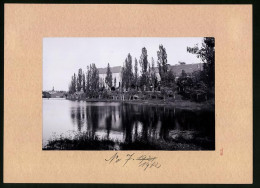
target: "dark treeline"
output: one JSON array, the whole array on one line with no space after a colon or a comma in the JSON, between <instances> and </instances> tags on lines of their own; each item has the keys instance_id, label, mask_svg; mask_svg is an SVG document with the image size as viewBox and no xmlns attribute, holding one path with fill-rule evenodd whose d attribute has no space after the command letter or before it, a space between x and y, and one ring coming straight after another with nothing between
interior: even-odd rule
<instances>
[{"instance_id":1,"label":"dark treeline","mask_svg":"<svg viewBox=\"0 0 260 188\"><path fill-rule=\"evenodd\" d=\"M72 95L76 94L81 96L81 98L111 98L111 95L126 93L133 95L138 95L139 92L144 93L148 91L152 91L162 96L175 96L175 93L180 93L184 98L195 99L202 95L206 100L214 93L215 63L215 43L214 38L205 37L200 50L197 45L193 47L187 47L187 52L197 55L197 57L201 59L203 63L203 70L195 71L190 74L185 73L185 70L176 80L176 76L170 67L167 60L167 51L161 44L157 52L157 68L153 56L150 62L148 60L148 52L144 46L141 50L141 54L139 60L137 58L133 58L129 52L123 64L121 71L121 80L115 80L118 78L112 76L111 68L109 62L107 68L105 80L100 79L98 70L95 64L90 64L85 72L81 69L79 69L77 74L72 75L71 82L69 86L69 94ZM138 70L138 63L141 70Z\"/></svg>"},{"instance_id":2,"label":"dark treeline","mask_svg":"<svg viewBox=\"0 0 260 188\"><path fill-rule=\"evenodd\" d=\"M80 92L83 93L87 94L90 97L95 97L99 96L97 95L99 91L100 86L99 79L99 72L95 64L94 63L86 67L88 68L87 69L85 74L81 68L79 68L77 76L74 72L74 74L71 79L71 82L69 86L69 94L73 94L77 92L80 93Z\"/></svg>"}]
</instances>

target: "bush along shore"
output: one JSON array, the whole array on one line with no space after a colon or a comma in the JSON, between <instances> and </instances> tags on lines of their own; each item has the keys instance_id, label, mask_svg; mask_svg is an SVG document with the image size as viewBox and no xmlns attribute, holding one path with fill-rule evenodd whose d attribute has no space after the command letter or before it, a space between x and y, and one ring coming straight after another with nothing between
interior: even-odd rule
<instances>
[{"instance_id":1,"label":"bush along shore","mask_svg":"<svg viewBox=\"0 0 260 188\"><path fill-rule=\"evenodd\" d=\"M189 132L180 132L171 135L167 140L163 139L159 139L153 138L146 140L139 138L135 138L135 140L126 142L120 142L120 141L103 138L99 138L98 136L89 136L88 134L84 133L77 135L73 138L69 137L70 138L61 137L50 140L48 142L43 148L43 150L210 150L214 149L213 141L207 138L203 138L198 136L195 137L191 136Z\"/></svg>"}]
</instances>

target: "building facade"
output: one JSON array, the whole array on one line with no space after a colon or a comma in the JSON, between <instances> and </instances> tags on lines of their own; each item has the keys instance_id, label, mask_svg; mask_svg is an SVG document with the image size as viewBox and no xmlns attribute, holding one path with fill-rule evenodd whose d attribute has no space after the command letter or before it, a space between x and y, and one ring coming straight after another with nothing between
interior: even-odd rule
<instances>
[{"instance_id":1,"label":"building facade","mask_svg":"<svg viewBox=\"0 0 260 188\"><path fill-rule=\"evenodd\" d=\"M117 67L112 67L110 68L112 73L112 84L113 86L118 87L119 87L119 83L121 82L121 71L122 67L120 66L115 66ZM105 80L107 72L107 68L98 68L99 72L99 77L101 85L103 85L107 88L108 87L106 83L105 84ZM116 78L116 84L114 85L114 81Z\"/></svg>"},{"instance_id":2,"label":"building facade","mask_svg":"<svg viewBox=\"0 0 260 188\"><path fill-rule=\"evenodd\" d=\"M179 64L175 65L169 65L169 67L173 72L176 78L176 79L181 75L184 70L187 75L193 74L192 73L195 71L202 71L203 69L203 64L201 63L187 64L184 62L179 62ZM116 85L114 86L118 87L121 82L121 71L122 67L121 66L117 66L115 67L111 67L112 77L113 81L113 87L114 85L114 80L116 77ZM105 82L107 68L99 68L99 74L100 82L102 85L103 83L106 88L108 87L106 83ZM156 66L155 70L157 78L160 82L160 77L158 68Z\"/></svg>"}]
</instances>

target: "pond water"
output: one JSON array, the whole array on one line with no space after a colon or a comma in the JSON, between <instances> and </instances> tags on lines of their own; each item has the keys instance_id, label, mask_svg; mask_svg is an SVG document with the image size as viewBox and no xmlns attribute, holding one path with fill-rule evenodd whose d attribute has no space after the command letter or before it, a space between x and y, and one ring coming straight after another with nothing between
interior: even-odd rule
<instances>
[{"instance_id":1,"label":"pond water","mask_svg":"<svg viewBox=\"0 0 260 188\"><path fill-rule=\"evenodd\" d=\"M172 143L182 143L181 147L197 149L202 150L215 150L215 116L214 111L186 110L170 107L163 107L144 105L120 103L121 102L95 102L73 101L62 99L43 99L43 148L51 140L61 136L68 137L73 139L74 135L83 134L101 139L109 140L121 143L133 143L137 140L146 142L157 143L165 146L164 149L169 149L165 145ZM131 148L145 150L146 148L136 146ZM186 147L188 143L189 147Z\"/></svg>"}]
</instances>

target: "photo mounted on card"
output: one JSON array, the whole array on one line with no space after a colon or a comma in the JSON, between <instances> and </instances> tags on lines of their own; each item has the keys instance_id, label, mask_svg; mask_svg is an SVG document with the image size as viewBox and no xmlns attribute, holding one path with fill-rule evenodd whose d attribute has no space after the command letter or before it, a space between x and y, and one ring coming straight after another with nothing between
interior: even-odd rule
<instances>
[{"instance_id":1,"label":"photo mounted on card","mask_svg":"<svg viewBox=\"0 0 260 188\"><path fill-rule=\"evenodd\" d=\"M4 182L9 183L239 183L248 184L252 182L252 5L101 5L5 4L5 33L4 112Z\"/></svg>"}]
</instances>

